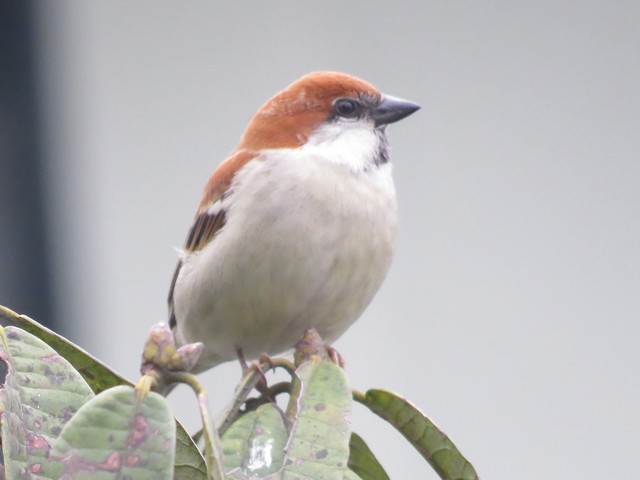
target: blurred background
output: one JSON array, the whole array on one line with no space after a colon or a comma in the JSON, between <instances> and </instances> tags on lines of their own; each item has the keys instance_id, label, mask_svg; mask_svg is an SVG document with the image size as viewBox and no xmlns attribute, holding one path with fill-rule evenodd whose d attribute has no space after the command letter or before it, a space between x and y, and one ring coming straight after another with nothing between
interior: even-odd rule
<instances>
[{"instance_id":1,"label":"blurred background","mask_svg":"<svg viewBox=\"0 0 640 480\"><path fill-rule=\"evenodd\" d=\"M2 2L0 18L0 303L56 328L133 380L137 377L140 349L152 324L166 319L165 300L175 262L207 177L235 145L252 113L270 96L306 72L328 69L344 71L367 79L385 92L421 103L423 110L390 129L401 217L396 259L385 285L358 323L335 345L347 360L347 371L354 388L385 387L407 396L445 430L485 479L628 478L637 468L640 384L640 2L554 1L529 2L413 1L236 2L104 1L60 1L52 2ZM400 436L357 406L352 420L393 478L438 478ZM217 411L229 397L241 371L234 362L203 375ZM178 416L192 428L197 424L191 395L179 390L171 397Z\"/></svg>"}]
</instances>

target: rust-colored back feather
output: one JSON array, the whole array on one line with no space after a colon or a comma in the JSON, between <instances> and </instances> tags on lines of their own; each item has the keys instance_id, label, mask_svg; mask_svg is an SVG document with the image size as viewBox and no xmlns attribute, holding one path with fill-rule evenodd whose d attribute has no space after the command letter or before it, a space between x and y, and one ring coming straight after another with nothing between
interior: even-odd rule
<instances>
[{"instance_id":1,"label":"rust-colored back feather","mask_svg":"<svg viewBox=\"0 0 640 480\"><path fill-rule=\"evenodd\" d=\"M246 149L238 149L224 160L211 176L205 186L202 198L198 208L197 214L208 208L221 198L230 186L234 176L244 165L253 159L258 156L257 152Z\"/></svg>"}]
</instances>

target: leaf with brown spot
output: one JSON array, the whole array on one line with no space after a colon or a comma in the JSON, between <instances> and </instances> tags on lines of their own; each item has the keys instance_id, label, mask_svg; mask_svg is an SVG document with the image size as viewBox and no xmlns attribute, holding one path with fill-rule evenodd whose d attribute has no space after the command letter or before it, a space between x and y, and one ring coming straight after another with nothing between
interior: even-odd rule
<instances>
[{"instance_id":1,"label":"leaf with brown spot","mask_svg":"<svg viewBox=\"0 0 640 480\"><path fill-rule=\"evenodd\" d=\"M1 407L2 441L7 478L18 478L19 472L25 470L44 479L58 479L60 474L60 465L47 459L53 442L71 415L94 396L93 392L71 365L41 340L21 329L9 326L2 330L2 340L0 344L0 357L7 370L4 387L0 392Z\"/></svg>"},{"instance_id":2,"label":"leaf with brown spot","mask_svg":"<svg viewBox=\"0 0 640 480\"><path fill-rule=\"evenodd\" d=\"M329 360L323 360L316 356L300 365L296 370L285 421L278 405L264 404L254 411L249 411L236 420L222 436L227 479L244 480L256 478L267 478L275 480L312 479L322 479L361 480L359 476L348 468L350 428L349 420L352 401L352 396L343 370Z\"/></svg>"},{"instance_id":3,"label":"leaf with brown spot","mask_svg":"<svg viewBox=\"0 0 640 480\"><path fill-rule=\"evenodd\" d=\"M46 355L51 355L47 363L53 358L63 358L75 368L95 393L99 393L109 388L120 385L132 385L129 381L120 376L103 363L69 340L47 328L27 316L21 315L5 307L0 306L0 325L7 327L12 326L23 330L40 339L52 348ZM191 438L181 425L176 420L177 430L175 480L197 480L206 478L206 469L204 460L197 447ZM64 410L64 423L50 427L54 438L61 432L61 426L69 420L78 407ZM25 382L31 381L27 375Z\"/></svg>"},{"instance_id":4,"label":"leaf with brown spot","mask_svg":"<svg viewBox=\"0 0 640 480\"><path fill-rule=\"evenodd\" d=\"M287 416L292 425L288 446L285 466L282 473L282 479L297 478L341 478L353 480L361 478L348 468L350 429L350 421L352 398L344 371L339 367L327 359L321 360L317 356L298 367L287 411Z\"/></svg>"},{"instance_id":5,"label":"leaf with brown spot","mask_svg":"<svg viewBox=\"0 0 640 480\"><path fill-rule=\"evenodd\" d=\"M124 478L158 480L173 480L176 435L176 427L166 400L161 395L151 392L141 399L137 399L135 389L127 386L118 386L103 392L81 407L71 420L63 429L59 437L54 443L49 457L62 463L64 478L73 478L99 474L100 479L119 479Z\"/></svg>"}]
</instances>

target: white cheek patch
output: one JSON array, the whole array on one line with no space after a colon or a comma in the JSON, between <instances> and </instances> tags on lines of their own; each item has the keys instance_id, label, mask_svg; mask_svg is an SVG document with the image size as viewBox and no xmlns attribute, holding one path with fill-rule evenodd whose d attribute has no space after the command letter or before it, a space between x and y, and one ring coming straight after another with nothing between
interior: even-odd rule
<instances>
[{"instance_id":1,"label":"white cheek patch","mask_svg":"<svg viewBox=\"0 0 640 480\"><path fill-rule=\"evenodd\" d=\"M354 172L361 172L367 170L377 163L380 153L386 146L383 133L379 131L368 121L362 120L358 121L339 121L323 125L315 130L301 150L310 154L347 167Z\"/></svg>"}]
</instances>

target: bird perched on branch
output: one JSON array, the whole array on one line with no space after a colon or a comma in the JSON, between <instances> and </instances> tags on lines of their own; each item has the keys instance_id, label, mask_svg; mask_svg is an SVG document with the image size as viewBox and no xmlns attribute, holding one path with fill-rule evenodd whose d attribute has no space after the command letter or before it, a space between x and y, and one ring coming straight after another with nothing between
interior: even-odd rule
<instances>
[{"instance_id":1,"label":"bird perched on branch","mask_svg":"<svg viewBox=\"0 0 640 480\"><path fill-rule=\"evenodd\" d=\"M200 371L236 358L255 358L262 354L277 354L292 348L308 327L314 327L328 344L336 340L360 316L381 285L391 264L396 234L397 208L385 127L417 111L419 105L383 94L369 83L344 73L318 72L304 76L268 100L251 119L236 149L223 161L207 182L174 276L169 295L170 324L178 345L201 341L205 348L194 370Z\"/></svg>"}]
</instances>

